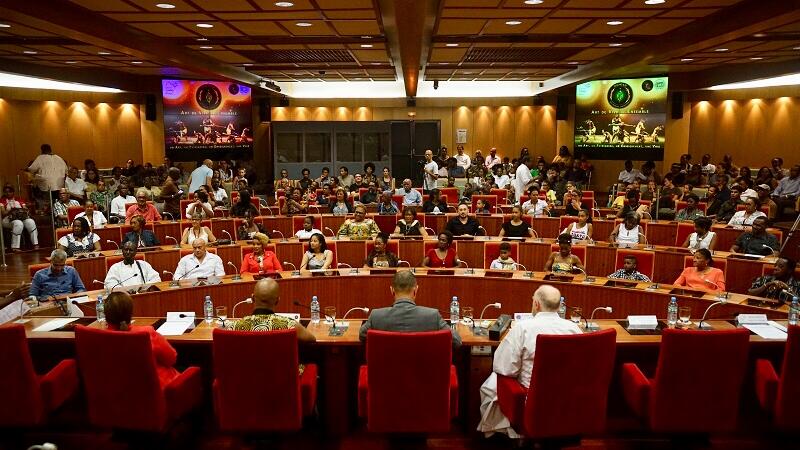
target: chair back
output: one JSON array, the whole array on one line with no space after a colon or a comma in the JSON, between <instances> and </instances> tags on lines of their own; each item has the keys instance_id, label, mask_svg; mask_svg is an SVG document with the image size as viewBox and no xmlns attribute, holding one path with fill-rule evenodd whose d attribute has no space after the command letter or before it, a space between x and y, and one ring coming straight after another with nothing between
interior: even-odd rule
<instances>
[{"instance_id":1,"label":"chair back","mask_svg":"<svg viewBox=\"0 0 800 450\"><path fill-rule=\"evenodd\" d=\"M707 210L708 204L704 202L698 202L697 204L696 202L696 207L705 214ZM680 201L680 200L676 202L676 212L677 212L687 207L687 202L685 201Z\"/></svg>"},{"instance_id":2,"label":"chair back","mask_svg":"<svg viewBox=\"0 0 800 450\"><path fill-rule=\"evenodd\" d=\"M110 428L159 431L163 430L167 423L167 410L165 398L157 373L149 333L143 330L121 331L113 331L86 327L78 325L75 330L75 342L79 368L87 401L90 421L94 426Z\"/></svg>"},{"instance_id":3,"label":"chair back","mask_svg":"<svg viewBox=\"0 0 800 450\"><path fill-rule=\"evenodd\" d=\"M373 214L369 216L374 220L380 231L389 234L393 232L398 221L402 217L398 214L389 214L387 215Z\"/></svg>"},{"instance_id":4,"label":"chair back","mask_svg":"<svg viewBox=\"0 0 800 450\"><path fill-rule=\"evenodd\" d=\"M29 273L31 280L33 277L39 270L44 269L50 267L50 263L35 263L37 264L32 264L28 266Z\"/></svg>"},{"instance_id":5,"label":"chair back","mask_svg":"<svg viewBox=\"0 0 800 450\"><path fill-rule=\"evenodd\" d=\"M484 269L489 269L493 261L499 257L500 253L500 242L486 242L484 245ZM515 242L511 242L510 256L515 262L519 262L519 243Z\"/></svg>"},{"instance_id":6,"label":"chair back","mask_svg":"<svg viewBox=\"0 0 800 450\"><path fill-rule=\"evenodd\" d=\"M727 259L723 258L715 258L713 261L713 267L720 269L726 276L727 263ZM684 268L693 267L693 255L688 255L684 257Z\"/></svg>"},{"instance_id":7,"label":"chair back","mask_svg":"<svg viewBox=\"0 0 800 450\"><path fill-rule=\"evenodd\" d=\"M493 188L491 189L490 190L490 195L492 195L496 196L498 204L508 204L508 196L509 190L507 189L503 189Z\"/></svg>"},{"instance_id":8,"label":"chair back","mask_svg":"<svg viewBox=\"0 0 800 450\"><path fill-rule=\"evenodd\" d=\"M367 336L366 345L368 380L368 403L367 418L369 431L409 433L448 431L450 427L450 379L452 336L449 330L404 333L369 330Z\"/></svg>"},{"instance_id":9,"label":"chair back","mask_svg":"<svg viewBox=\"0 0 800 450\"><path fill-rule=\"evenodd\" d=\"M586 265L586 245L572 245L571 249L571 253L578 257L584 266ZM558 244L554 243L555 244L551 244L551 252L559 252L560 248Z\"/></svg>"},{"instance_id":10,"label":"chair back","mask_svg":"<svg viewBox=\"0 0 800 450\"><path fill-rule=\"evenodd\" d=\"M263 332L233 331L216 328L213 332L213 354L215 378L213 384L214 404L215 412L220 428L225 431L251 432L258 431L288 431L301 429L303 415L301 405L300 381L298 374L298 354L297 331L293 329Z\"/></svg>"},{"instance_id":11,"label":"chair back","mask_svg":"<svg viewBox=\"0 0 800 450\"><path fill-rule=\"evenodd\" d=\"M459 200L459 189L454 187L452 188L440 188L440 194L447 196L447 204L457 204Z\"/></svg>"},{"instance_id":12,"label":"chair back","mask_svg":"<svg viewBox=\"0 0 800 450\"><path fill-rule=\"evenodd\" d=\"M789 326L787 341L785 347L783 360L776 400L774 422L779 428L796 430L800 429L800 326Z\"/></svg>"},{"instance_id":13,"label":"chair back","mask_svg":"<svg viewBox=\"0 0 800 450\"><path fill-rule=\"evenodd\" d=\"M70 225L70 229L73 221L78 214L85 211L85 208L82 206L68 206L67 211L68 221ZM91 219L93 218L88 217L87 219L92 226Z\"/></svg>"},{"instance_id":14,"label":"chair back","mask_svg":"<svg viewBox=\"0 0 800 450\"><path fill-rule=\"evenodd\" d=\"M399 241L395 240L389 240L386 245L386 251L393 253L397 256L399 253ZM367 240L366 243L366 255L373 251L375 246L374 240Z\"/></svg>"},{"instance_id":15,"label":"chair back","mask_svg":"<svg viewBox=\"0 0 800 450\"><path fill-rule=\"evenodd\" d=\"M674 246L682 246L684 242L688 236L695 232L695 227L694 223L690 222L678 222L676 235L675 242Z\"/></svg>"},{"instance_id":16,"label":"chair back","mask_svg":"<svg viewBox=\"0 0 800 450\"><path fill-rule=\"evenodd\" d=\"M576 216L564 215L559 217L559 223L559 233L565 229L572 223L577 223L578 221L578 217Z\"/></svg>"},{"instance_id":17,"label":"chair back","mask_svg":"<svg viewBox=\"0 0 800 450\"><path fill-rule=\"evenodd\" d=\"M106 257L106 267L108 271L111 267L115 264L123 260L125 258L120 255L111 255ZM138 253L135 256L135 260L144 261L144 254Z\"/></svg>"},{"instance_id":18,"label":"chair back","mask_svg":"<svg viewBox=\"0 0 800 450\"><path fill-rule=\"evenodd\" d=\"M641 273L647 276L652 280L654 273L654 263L655 253L652 251L627 249L625 248L618 248L616 254L615 270L623 268L625 256L634 256L637 261L637 270Z\"/></svg>"},{"instance_id":19,"label":"chair back","mask_svg":"<svg viewBox=\"0 0 800 450\"><path fill-rule=\"evenodd\" d=\"M326 241L327 249L331 251L333 256L331 264L330 269L336 269L338 264L337 251L337 246L335 241L328 239ZM310 249L310 245L309 241L302 242L302 248L303 254Z\"/></svg>"},{"instance_id":20,"label":"chair back","mask_svg":"<svg viewBox=\"0 0 800 450\"><path fill-rule=\"evenodd\" d=\"M41 423L45 414L37 375L34 370L23 325L19 324L12 324L0 327L0 368L0 395L3 399L4 407L0 409L0 422L4 428L31 426Z\"/></svg>"},{"instance_id":21,"label":"chair back","mask_svg":"<svg viewBox=\"0 0 800 450\"><path fill-rule=\"evenodd\" d=\"M705 331L668 329L663 330L658 363L651 389L649 403L651 429L656 432L703 433L728 432L735 429L741 389L747 364L750 332L746 329Z\"/></svg>"},{"instance_id":22,"label":"chair back","mask_svg":"<svg viewBox=\"0 0 800 450\"><path fill-rule=\"evenodd\" d=\"M605 430L608 391L614 366L616 346L616 332L613 328L593 333L566 335L541 335L537 337L532 376L525 405L524 424L526 438L543 438L598 433Z\"/></svg>"}]
</instances>

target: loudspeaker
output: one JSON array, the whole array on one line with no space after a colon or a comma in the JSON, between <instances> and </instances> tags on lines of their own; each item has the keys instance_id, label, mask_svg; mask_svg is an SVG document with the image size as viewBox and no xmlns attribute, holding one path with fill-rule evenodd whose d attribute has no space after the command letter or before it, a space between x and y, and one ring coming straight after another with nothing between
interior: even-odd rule
<instances>
[{"instance_id":1,"label":"loudspeaker","mask_svg":"<svg viewBox=\"0 0 800 450\"><path fill-rule=\"evenodd\" d=\"M569 98L565 96L557 96L556 115L556 120L568 120L568 112Z\"/></svg>"},{"instance_id":2,"label":"loudspeaker","mask_svg":"<svg viewBox=\"0 0 800 450\"><path fill-rule=\"evenodd\" d=\"M682 92L672 92L671 117L673 119L683 119L683 108L684 98Z\"/></svg>"},{"instance_id":3,"label":"loudspeaker","mask_svg":"<svg viewBox=\"0 0 800 450\"><path fill-rule=\"evenodd\" d=\"M288 97L287 96L283 96L280 98L279 105L282 107L286 107L290 106L290 101Z\"/></svg>"},{"instance_id":4,"label":"loudspeaker","mask_svg":"<svg viewBox=\"0 0 800 450\"><path fill-rule=\"evenodd\" d=\"M259 119L262 123L265 122L271 122L271 106L269 98L261 98L258 103L259 107Z\"/></svg>"},{"instance_id":5,"label":"loudspeaker","mask_svg":"<svg viewBox=\"0 0 800 450\"><path fill-rule=\"evenodd\" d=\"M544 98L540 95L535 95L533 98L533 106L544 106Z\"/></svg>"},{"instance_id":6,"label":"loudspeaker","mask_svg":"<svg viewBox=\"0 0 800 450\"><path fill-rule=\"evenodd\" d=\"M155 121L157 117L156 100L156 96L151 94L147 94L145 98L145 116L146 120L151 121Z\"/></svg>"}]
</instances>

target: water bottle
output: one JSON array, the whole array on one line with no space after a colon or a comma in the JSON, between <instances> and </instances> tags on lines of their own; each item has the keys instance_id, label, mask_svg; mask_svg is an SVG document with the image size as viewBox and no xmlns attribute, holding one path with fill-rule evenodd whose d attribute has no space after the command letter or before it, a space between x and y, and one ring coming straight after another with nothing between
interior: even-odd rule
<instances>
[{"instance_id":1,"label":"water bottle","mask_svg":"<svg viewBox=\"0 0 800 450\"><path fill-rule=\"evenodd\" d=\"M102 295L98 295L97 297L96 304L96 320L99 322L105 322L104 304L104 300Z\"/></svg>"},{"instance_id":2,"label":"water bottle","mask_svg":"<svg viewBox=\"0 0 800 450\"><path fill-rule=\"evenodd\" d=\"M454 325L458 323L460 314L460 309L459 300L457 296L453 296L450 306L450 317L451 325Z\"/></svg>"},{"instance_id":3,"label":"water bottle","mask_svg":"<svg viewBox=\"0 0 800 450\"><path fill-rule=\"evenodd\" d=\"M793 326L798 324L798 318L800 315L800 304L797 296L794 296L790 305L788 316L788 325Z\"/></svg>"},{"instance_id":4,"label":"water bottle","mask_svg":"<svg viewBox=\"0 0 800 450\"><path fill-rule=\"evenodd\" d=\"M675 327L677 323L678 317L678 306L676 297L672 296L670 300L667 310L667 323L670 328Z\"/></svg>"},{"instance_id":5,"label":"water bottle","mask_svg":"<svg viewBox=\"0 0 800 450\"><path fill-rule=\"evenodd\" d=\"M311 316L311 322L315 324L320 323L320 304L317 296L313 296L310 304Z\"/></svg>"},{"instance_id":6,"label":"water bottle","mask_svg":"<svg viewBox=\"0 0 800 450\"><path fill-rule=\"evenodd\" d=\"M204 317L206 322L210 324L213 320L214 314L214 308L211 296L206 295L204 302Z\"/></svg>"},{"instance_id":7,"label":"water bottle","mask_svg":"<svg viewBox=\"0 0 800 450\"><path fill-rule=\"evenodd\" d=\"M563 296L561 296L558 310L558 314L560 318L565 319L566 317L566 311L567 309L565 299Z\"/></svg>"}]
</instances>

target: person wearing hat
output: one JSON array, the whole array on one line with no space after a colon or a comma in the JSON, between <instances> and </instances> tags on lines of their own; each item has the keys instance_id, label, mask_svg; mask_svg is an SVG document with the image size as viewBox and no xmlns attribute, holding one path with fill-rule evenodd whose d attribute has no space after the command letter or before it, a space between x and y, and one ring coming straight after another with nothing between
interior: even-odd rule
<instances>
[{"instance_id":1,"label":"person wearing hat","mask_svg":"<svg viewBox=\"0 0 800 450\"><path fill-rule=\"evenodd\" d=\"M755 188L757 195L758 200L762 206L768 206L768 213L767 215L769 219L776 219L778 210L777 204L771 199L771 187L766 184L758 184Z\"/></svg>"}]
</instances>

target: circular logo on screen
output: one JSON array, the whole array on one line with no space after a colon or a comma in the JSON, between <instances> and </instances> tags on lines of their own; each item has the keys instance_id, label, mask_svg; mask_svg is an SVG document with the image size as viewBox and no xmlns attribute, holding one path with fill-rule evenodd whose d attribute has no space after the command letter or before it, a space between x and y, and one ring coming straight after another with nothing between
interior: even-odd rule
<instances>
[{"instance_id":1,"label":"circular logo on screen","mask_svg":"<svg viewBox=\"0 0 800 450\"><path fill-rule=\"evenodd\" d=\"M197 89L196 94L196 100L199 106L207 110L212 110L217 108L221 103L222 95L219 89L215 86L211 84L204 84Z\"/></svg>"},{"instance_id":2,"label":"circular logo on screen","mask_svg":"<svg viewBox=\"0 0 800 450\"><path fill-rule=\"evenodd\" d=\"M654 83L650 80L646 80L644 81L643 81L641 86L643 91L648 92L652 90L654 86Z\"/></svg>"},{"instance_id":3,"label":"circular logo on screen","mask_svg":"<svg viewBox=\"0 0 800 450\"><path fill-rule=\"evenodd\" d=\"M233 83L229 85L228 90L231 95L235 95L239 94L239 85L234 83Z\"/></svg>"},{"instance_id":4,"label":"circular logo on screen","mask_svg":"<svg viewBox=\"0 0 800 450\"><path fill-rule=\"evenodd\" d=\"M607 100L612 107L619 109L626 107L630 104L633 98L633 92L631 86L623 82L618 82L610 87L607 94Z\"/></svg>"}]
</instances>

